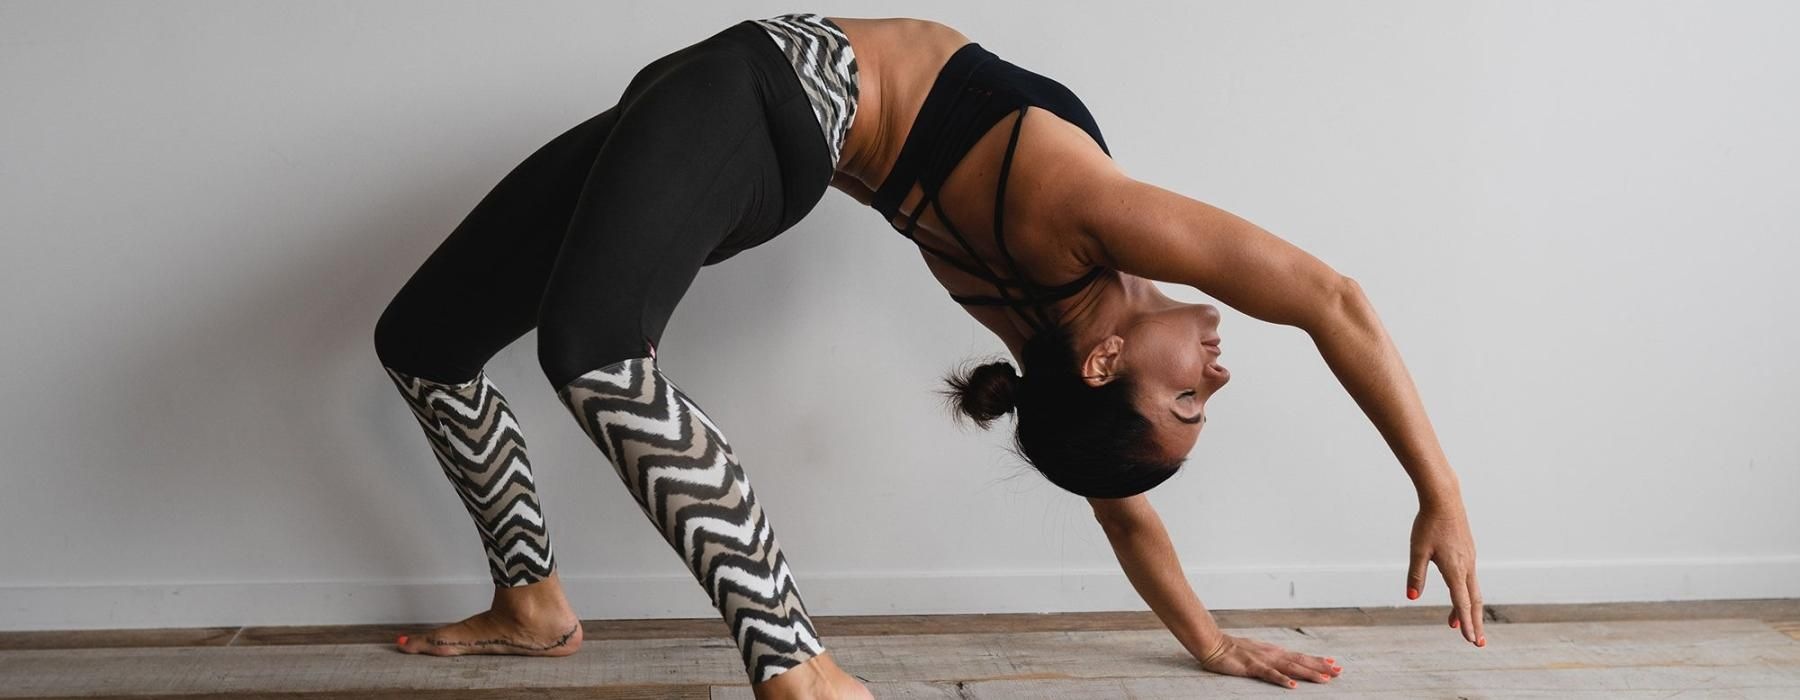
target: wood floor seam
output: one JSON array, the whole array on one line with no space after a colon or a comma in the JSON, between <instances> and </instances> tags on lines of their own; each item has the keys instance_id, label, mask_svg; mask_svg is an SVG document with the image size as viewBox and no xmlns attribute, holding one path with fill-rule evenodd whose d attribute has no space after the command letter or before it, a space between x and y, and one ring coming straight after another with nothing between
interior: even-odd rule
<instances>
[{"instance_id":1,"label":"wood floor seam","mask_svg":"<svg viewBox=\"0 0 1800 700\"><path fill-rule=\"evenodd\" d=\"M753 700L735 648L688 639L602 639L563 659L480 656L445 658L412 656L371 644L310 644L0 651L0 697L190 700L316 700L339 697L384 700L426 696L451 700L707 698L711 700ZM1235 633L1302 653L1333 655L1347 672L1315 691L1333 697L1388 698L1493 697L1659 697L1681 692L1711 697L1800 697L1800 643L1759 618L1504 623L1488 629L1493 644L1477 650L1450 629L1413 625L1269 626L1248 628ZM1258 681L1206 672L1162 630L1035 631L968 634L886 635L841 638L828 645L840 666L854 671L878 697L1022 700L1050 697L1133 697L1146 700L1262 696L1288 692Z\"/></svg>"},{"instance_id":2,"label":"wood floor seam","mask_svg":"<svg viewBox=\"0 0 1800 700\"><path fill-rule=\"evenodd\" d=\"M193 628L0 632L0 650L211 646L250 647L323 644L390 643L396 635L423 633L442 623L205 627ZM956 634L991 632L1161 630L1164 626L1149 610L1069 613L1010 613L949 615L815 616L814 621L824 638L858 636ZM1582 604L1510 604L1485 606L1483 619L1495 624L1531 622L1744 618L1797 626L1779 628L1790 636L1800 629L1800 599L1740 599L1724 600ZM1217 610L1212 613L1220 628L1277 627L1443 625L1449 609L1448 605L1409 605L1388 607ZM594 640L627 639L725 638L727 631L719 620L706 618L626 620L583 620L584 637Z\"/></svg>"}]
</instances>

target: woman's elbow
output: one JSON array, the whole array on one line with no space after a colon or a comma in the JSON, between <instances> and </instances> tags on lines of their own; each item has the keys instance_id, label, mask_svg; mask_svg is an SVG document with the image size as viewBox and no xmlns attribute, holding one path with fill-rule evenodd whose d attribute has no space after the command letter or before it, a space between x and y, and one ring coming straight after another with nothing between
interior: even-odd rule
<instances>
[{"instance_id":1,"label":"woman's elbow","mask_svg":"<svg viewBox=\"0 0 1800 700\"><path fill-rule=\"evenodd\" d=\"M1356 280L1346 275L1337 275L1327 286L1327 290L1303 329L1310 333L1316 333L1337 327L1347 321L1355 322L1367 318L1370 307L1369 300Z\"/></svg>"}]
</instances>

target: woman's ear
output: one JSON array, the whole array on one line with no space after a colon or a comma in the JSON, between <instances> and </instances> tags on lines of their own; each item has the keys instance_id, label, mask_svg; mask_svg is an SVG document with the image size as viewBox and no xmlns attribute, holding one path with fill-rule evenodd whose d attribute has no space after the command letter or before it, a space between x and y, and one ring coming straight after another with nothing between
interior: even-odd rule
<instances>
[{"instance_id":1,"label":"woman's ear","mask_svg":"<svg viewBox=\"0 0 1800 700\"><path fill-rule=\"evenodd\" d=\"M1081 368L1083 379L1090 387L1099 387L1116 379L1120 370L1120 356L1125 341L1120 335L1110 335L1095 346L1086 357Z\"/></svg>"}]
</instances>

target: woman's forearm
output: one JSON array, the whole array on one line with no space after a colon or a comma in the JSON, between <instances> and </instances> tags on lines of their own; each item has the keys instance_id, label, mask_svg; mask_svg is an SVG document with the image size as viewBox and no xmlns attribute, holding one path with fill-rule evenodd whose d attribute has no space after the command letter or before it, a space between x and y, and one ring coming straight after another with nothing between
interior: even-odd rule
<instances>
[{"instance_id":1,"label":"woman's forearm","mask_svg":"<svg viewBox=\"0 0 1800 700\"><path fill-rule=\"evenodd\" d=\"M1135 589L1184 647L1197 658L1203 658L1224 641L1222 633L1187 581L1165 527L1152 510L1147 515L1137 518L1129 526L1112 526L1104 528L1119 563Z\"/></svg>"},{"instance_id":2,"label":"woman's forearm","mask_svg":"<svg viewBox=\"0 0 1800 700\"><path fill-rule=\"evenodd\" d=\"M1460 484L1442 450L1407 369L1371 303L1353 280L1347 280L1345 293L1329 319L1308 330L1328 366L1383 437L1415 485L1422 506L1461 507Z\"/></svg>"}]
</instances>

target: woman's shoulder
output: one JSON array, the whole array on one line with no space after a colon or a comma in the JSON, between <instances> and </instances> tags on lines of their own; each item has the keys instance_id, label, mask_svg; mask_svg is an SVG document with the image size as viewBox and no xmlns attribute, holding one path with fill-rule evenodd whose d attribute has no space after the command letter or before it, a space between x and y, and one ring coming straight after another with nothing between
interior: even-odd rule
<instances>
[{"instance_id":1,"label":"woman's shoulder","mask_svg":"<svg viewBox=\"0 0 1800 700\"><path fill-rule=\"evenodd\" d=\"M1097 201L1111 190L1108 184L1127 178L1112 158L1080 127L1047 110L1033 108L1027 114L1008 179L1007 217L1019 222L1018 234L1021 247L1056 251L1061 263L1079 269L1103 265L1105 259L1091 251L1087 212L1104 203ZM1008 225L1008 242L1015 240L1014 229Z\"/></svg>"}]
</instances>

